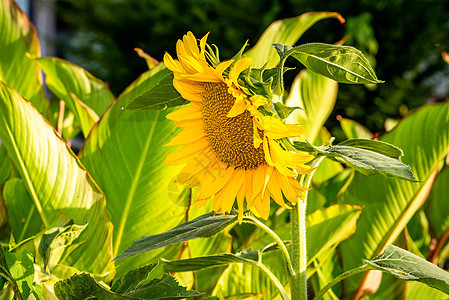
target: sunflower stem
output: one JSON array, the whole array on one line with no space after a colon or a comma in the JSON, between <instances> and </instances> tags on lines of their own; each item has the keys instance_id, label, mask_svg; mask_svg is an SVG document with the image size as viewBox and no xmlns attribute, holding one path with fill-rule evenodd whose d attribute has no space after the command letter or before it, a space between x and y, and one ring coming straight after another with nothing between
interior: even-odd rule
<instances>
[{"instance_id":1,"label":"sunflower stem","mask_svg":"<svg viewBox=\"0 0 449 300\"><path fill-rule=\"evenodd\" d=\"M291 228L292 240L291 259L294 272L290 277L291 297L292 300L307 300L307 263L306 240L306 211L308 191L305 191L304 199L298 199L297 205L294 205L290 213L291 217ZM305 188L309 188L311 184L313 175L316 169L323 159L323 156L318 156L311 162L311 167L315 168L311 173L303 175L301 178L301 185Z\"/></svg>"},{"instance_id":2,"label":"sunflower stem","mask_svg":"<svg viewBox=\"0 0 449 300\"><path fill-rule=\"evenodd\" d=\"M265 231L269 236L273 238L280 249L284 258L287 271L289 276L293 275L294 273L289 253L284 243L276 233L267 226L261 222L257 219L251 216L244 216L243 218L243 222L245 223L249 223L255 225Z\"/></svg>"}]
</instances>

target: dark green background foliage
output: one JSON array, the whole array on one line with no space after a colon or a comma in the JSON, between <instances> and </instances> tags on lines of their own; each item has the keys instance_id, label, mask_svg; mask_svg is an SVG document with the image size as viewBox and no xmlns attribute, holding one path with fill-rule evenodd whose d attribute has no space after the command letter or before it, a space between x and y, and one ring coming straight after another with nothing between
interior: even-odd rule
<instances>
[{"instance_id":1,"label":"dark green background foliage","mask_svg":"<svg viewBox=\"0 0 449 300\"><path fill-rule=\"evenodd\" d=\"M118 93L147 68L145 62L134 53L133 47L139 47L160 61L165 51L175 55L175 41L190 29L198 38L210 31L209 42L219 45L222 59L231 57L247 39L252 46L267 26L278 19L296 16L309 11L333 11L341 13L346 19L346 24L341 25L334 19L321 21L306 33L298 43L319 42L333 43L348 35L347 44L352 45L363 51L376 65L376 73L385 83L375 88L353 85L341 85L336 107L327 125L338 138L342 138L337 129L335 116L339 114L347 118L354 119L365 125L374 132L383 133L386 117L398 118L426 102L441 101L447 93L448 85L442 78L449 76L449 68L441 58L441 52L449 49L449 0L414 1L396 0L363 1L343 0L338 1L324 0L258 0L182 0L114 0L59 0L58 13L64 31L58 42L63 55L109 83L113 92ZM292 60L289 64L302 68ZM294 70L288 79L293 80Z\"/></svg>"}]
</instances>

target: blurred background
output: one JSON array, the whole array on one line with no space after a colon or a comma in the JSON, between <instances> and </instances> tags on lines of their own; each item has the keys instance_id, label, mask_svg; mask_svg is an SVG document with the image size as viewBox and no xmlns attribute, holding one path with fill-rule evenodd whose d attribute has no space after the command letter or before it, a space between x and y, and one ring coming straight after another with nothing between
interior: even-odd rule
<instances>
[{"instance_id":1,"label":"blurred background","mask_svg":"<svg viewBox=\"0 0 449 300\"><path fill-rule=\"evenodd\" d=\"M322 20L304 34L298 43L317 42L334 43L346 37L346 44L354 46L363 51L375 67L379 79L386 82L377 86L340 85L336 107L326 125L338 140L343 138L338 126L337 115L358 121L373 132L380 134L385 133L385 120L390 119L399 119L423 104L444 101L449 95L449 66L441 57L442 51L449 51L449 0L319 0L112 0L22 0L18 2L36 26L41 43L43 56L58 56L77 64L109 84L112 91L117 95L147 68L146 62L133 51L136 46L161 61L165 50L174 55L176 41L190 29L198 38L210 31L209 42L219 45L221 59L231 58L247 40L253 46L264 30L273 22L279 19L293 17L309 11L334 11L342 14L347 22L341 25L336 19ZM293 71L287 79L291 82L297 72ZM291 61L291 65L301 69L301 65Z\"/></svg>"}]
</instances>

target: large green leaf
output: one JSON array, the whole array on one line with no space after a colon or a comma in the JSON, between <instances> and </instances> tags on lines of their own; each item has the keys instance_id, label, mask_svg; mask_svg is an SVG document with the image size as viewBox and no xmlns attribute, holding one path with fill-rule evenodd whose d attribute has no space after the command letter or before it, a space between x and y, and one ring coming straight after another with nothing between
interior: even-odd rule
<instances>
[{"instance_id":1,"label":"large green leaf","mask_svg":"<svg viewBox=\"0 0 449 300\"><path fill-rule=\"evenodd\" d=\"M67 61L54 57L44 57L35 59L42 68L46 75L46 84L51 91L59 98L63 100L74 114L81 126L84 136L87 136L93 126L115 98L105 83L91 75L89 72Z\"/></svg>"},{"instance_id":2,"label":"large green leaf","mask_svg":"<svg viewBox=\"0 0 449 300\"><path fill-rule=\"evenodd\" d=\"M178 225L184 221L187 208L189 204L189 195L170 188L180 168L176 167L166 166L163 162L167 154L171 149L164 146L179 130L173 126L172 122L165 119L165 114L171 110L147 110L131 111L122 109L133 99L146 92L159 81L157 74L163 66L158 66L140 77L111 105L97 125L92 130L79 154L81 159L97 183L107 196L107 210L114 227L113 256L116 257L141 237L164 232ZM163 254L165 258L172 258L176 251L180 250L180 244L170 247L131 257L123 260L118 267L119 274L136 267L154 262Z\"/></svg>"},{"instance_id":3,"label":"large green leaf","mask_svg":"<svg viewBox=\"0 0 449 300\"><path fill-rule=\"evenodd\" d=\"M17 178L12 178L6 182L3 193L4 199L8 210L9 222L11 226L12 232L17 243L36 234L43 228L42 223L37 210L33 203L26 186L24 180Z\"/></svg>"},{"instance_id":4,"label":"large green leaf","mask_svg":"<svg viewBox=\"0 0 449 300\"><path fill-rule=\"evenodd\" d=\"M0 138L5 146L16 168L23 179L26 187L44 227L49 227L60 218L60 215L64 215L81 225L88 222L88 226L81 236L81 240L87 239L84 243L67 256L63 263L79 269L98 274L102 274L111 271L112 263L110 244L112 229L106 213L104 196L92 180L77 158L55 131L30 103L20 96L17 92L0 82Z\"/></svg>"},{"instance_id":5,"label":"large green leaf","mask_svg":"<svg viewBox=\"0 0 449 300\"><path fill-rule=\"evenodd\" d=\"M42 85L42 75L38 64L27 56L27 52L32 56L40 56L40 47L35 29L26 15L13 0L4 0L0 2L0 47L1 51L0 60L0 80L16 90L32 103L42 113L46 116L49 104L44 95Z\"/></svg>"},{"instance_id":6,"label":"large green leaf","mask_svg":"<svg viewBox=\"0 0 449 300\"><path fill-rule=\"evenodd\" d=\"M394 241L418 208L423 204L431 189L438 166L447 154L449 147L449 103L426 106L405 119L392 131L381 139L400 148L404 151L403 162L409 165L420 182L403 181L377 176L368 177L356 172L354 179L338 201L342 203L364 205L364 212L358 221L356 233L341 244L341 253L345 270L356 267L362 263L364 258L373 257L381 253L386 246ZM353 293L360 284L360 276L353 276L347 280L346 288L348 293Z\"/></svg>"},{"instance_id":7,"label":"large green leaf","mask_svg":"<svg viewBox=\"0 0 449 300\"><path fill-rule=\"evenodd\" d=\"M323 19L330 18L337 18L342 24L344 21L340 14L333 12L309 12L293 18L279 20L271 24L264 32L254 47L247 51L245 54L253 58L252 66L255 68L259 68L263 66L267 63L266 67L271 68L275 67L279 61L279 57L271 44L274 43L280 43L292 46L297 42L304 32L317 22Z\"/></svg>"},{"instance_id":8,"label":"large green leaf","mask_svg":"<svg viewBox=\"0 0 449 300\"><path fill-rule=\"evenodd\" d=\"M335 104L338 90L338 84L337 82L310 71L306 69L300 72L293 82L288 98L286 100L286 105L291 106L299 106L304 110L297 110L292 113L287 120L288 123L302 125L306 131L305 135L306 139L312 143L316 140L323 126L333 109Z\"/></svg>"}]
</instances>

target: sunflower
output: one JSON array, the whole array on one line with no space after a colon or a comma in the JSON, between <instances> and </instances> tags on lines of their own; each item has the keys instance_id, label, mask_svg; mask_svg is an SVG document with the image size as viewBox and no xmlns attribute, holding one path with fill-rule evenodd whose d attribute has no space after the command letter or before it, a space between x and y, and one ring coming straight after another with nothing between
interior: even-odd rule
<instances>
[{"instance_id":1,"label":"sunflower","mask_svg":"<svg viewBox=\"0 0 449 300\"><path fill-rule=\"evenodd\" d=\"M287 151L280 139L303 135L304 129L298 125L286 124L272 115L262 113L262 107L268 107L271 102L268 96L251 93L239 76L248 71L252 61L251 57L241 57L220 63L206 41L208 34L198 41L190 31L176 45L178 60L173 59L167 52L164 57L165 66L174 73L173 85L183 98L189 101L189 104L167 115L168 119L173 120L175 126L184 129L169 142L166 146L183 146L168 155L164 163L170 165L186 165L177 177L177 182L196 188L194 207L199 208L212 198L215 213L230 213L236 199L239 212L239 219L241 223L245 207L266 220L269 215L271 197L280 207L291 208L285 203L284 198L293 204L304 198L304 190L296 179L297 174L304 174L310 172L311 168L305 164L314 156Z\"/></svg>"}]
</instances>

